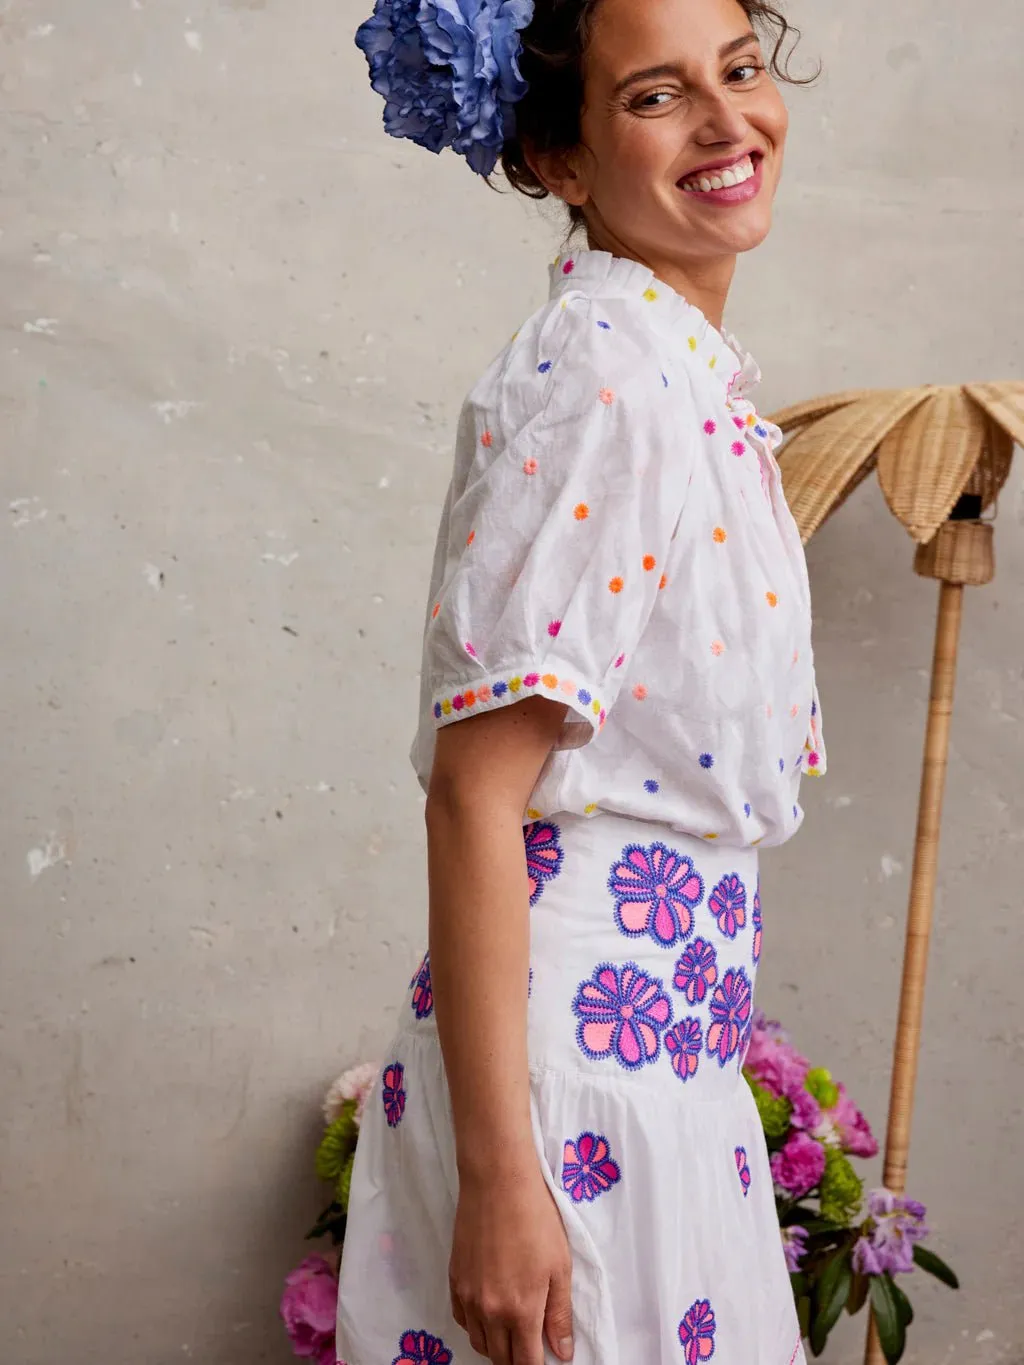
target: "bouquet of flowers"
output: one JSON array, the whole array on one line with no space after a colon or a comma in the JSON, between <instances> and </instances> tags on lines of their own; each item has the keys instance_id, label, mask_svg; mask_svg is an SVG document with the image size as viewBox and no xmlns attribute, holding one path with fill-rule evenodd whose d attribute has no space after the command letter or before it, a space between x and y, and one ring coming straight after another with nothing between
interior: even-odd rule
<instances>
[{"instance_id":1,"label":"bouquet of flowers","mask_svg":"<svg viewBox=\"0 0 1024 1365\"><path fill-rule=\"evenodd\" d=\"M920 1268L954 1289L959 1286L954 1272L922 1242L928 1234L924 1205L881 1188L866 1193L850 1159L874 1157L879 1149L867 1121L841 1084L798 1053L780 1025L755 1014L743 1072L753 1094L767 1142L783 1241L801 1328L814 1356L819 1356L844 1309L854 1315L870 1301L886 1360L893 1365L903 1356L907 1328L914 1318L911 1303L895 1277ZM307 1236L311 1239L331 1238L328 1254L309 1257L287 1277L280 1310L296 1356L324 1365L336 1365L335 1320L340 1249L344 1239L354 1158L363 1110L379 1069L370 1063L347 1070L328 1090L324 1103L325 1130L315 1158L317 1175L331 1188L331 1198Z\"/></svg>"},{"instance_id":2,"label":"bouquet of flowers","mask_svg":"<svg viewBox=\"0 0 1024 1365\"><path fill-rule=\"evenodd\" d=\"M901 1360L913 1312L909 1299L894 1277L917 1268L958 1289L956 1274L922 1242L928 1234L924 1205L883 1188L866 1193L850 1159L874 1157L879 1149L867 1121L844 1089L825 1068L814 1068L795 1049L781 1026L758 1013L755 1017L743 1072L754 1096L767 1141L783 1240L802 1332L815 1356L820 1355L844 1308L853 1315L871 1301L882 1349L889 1365Z\"/></svg>"},{"instance_id":3,"label":"bouquet of flowers","mask_svg":"<svg viewBox=\"0 0 1024 1365\"><path fill-rule=\"evenodd\" d=\"M308 1256L286 1279L280 1311L296 1357L313 1360L318 1365L345 1365L336 1359L335 1332L340 1248L344 1238L356 1143L364 1108L378 1070L373 1064L362 1064L347 1071L329 1087L323 1106L326 1128L315 1157L316 1174L331 1187L331 1199L306 1237L308 1241L330 1236L332 1249L327 1255Z\"/></svg>"}]
</instances>

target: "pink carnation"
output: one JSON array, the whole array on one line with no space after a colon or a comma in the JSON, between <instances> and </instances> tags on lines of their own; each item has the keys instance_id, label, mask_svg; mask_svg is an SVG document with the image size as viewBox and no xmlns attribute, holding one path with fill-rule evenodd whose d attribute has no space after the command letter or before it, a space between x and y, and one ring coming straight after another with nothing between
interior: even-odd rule
<instances>
[{"instance_id":1,"label":"pink carnation","mask_svg":"<svg viewBox=\"0 0 1024 1365\"><path fill-rule=\"evenodd\" d=\"M822 1113L819 1103L811 1093L801 1086L801 1088L787 1095L792 1104L791 1126L811 1133L817 1129L821 1121Z\"/></svg>"},{"instance_id":2,"label":"pink carnation","mask_svg":"<svg viewBox=\"0 0 1024 1365\"><path fill-rule=\"evenodd\" d=\"M335 1329L338 1289L338 1281L332 1266L321 1256L310 1256L286 1277L280 1310L295 1356L315 1361L317 1365L335 1365L337 1359L335 1343Z\"/></svg>"},{"instance_id":3,"label":"pink carnation","mask_svg":"<svg viewBox=\"0 0 1024 1365\"><path fill-rule=\"evenodd\" d=\"M754 1029L744 1065L757 1082L777 1097L793 1098L804 1091L805 1080L810 1067L809 1061L793 1049L791 1045L771 1040L764 1034Z\"/></svg>"},{"instance_id":4,"label":"pink carnation","mask_svg":"<svg viewBox=\"0 0 1024 1365\"><path fill-rule=\"evenodd\" d=\"M791 1135L782 1149L771 1157L771 1171L775 1184L787 1194L795 1198L802 1197L820 1182L825 1168L825 1151L823 1146L804 1132L798 1131Z\"/></svg>"},{"instance_id":5,"label":"pink carnation","mask_svg":"<svg viewBox=\"0 0 1024 1365\"><path fill-rule=\"evenodd\" d=\"M840 1099L829 1115L839 1135L843 1151L851 1155L868 1158L873 1157L878 1153L878 1144L873 1135L867 1120L851 1099L844 1085L840 1083L838 1087Z\"/></svg>"},{"instance_id":6,"label":"pink carnation","mask_svg":"<svg viewBox=\"0 0 1024 1365\"><path fill-rule=\"evenodd\" d=\"M360 1123L368 1098L378 1074L379 1068L374 1064L366 1063L350 1068L330 1086L324 1101L323 1112L328 1125L332 1124L340 1115L343 1105L349 1101L356 1101L356 1123Z\"/></svg>"}]
</instances>

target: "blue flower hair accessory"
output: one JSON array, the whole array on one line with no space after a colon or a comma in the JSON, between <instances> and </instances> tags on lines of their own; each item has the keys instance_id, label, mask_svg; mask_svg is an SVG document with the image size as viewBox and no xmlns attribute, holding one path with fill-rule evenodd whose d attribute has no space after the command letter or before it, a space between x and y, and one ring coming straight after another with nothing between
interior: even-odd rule
<instances>
[{"instance_id":1,"label":"blue flower hair accessory","mask_svg":"<svg viewBox=\"0 0 1024 1365\"><path fill-rule=\"evenodd\" d=\"M406 138L436 153L447 147L464 156L473 170L484 177L493 171L503 144L515 131L514 106L528 91L518 66L522 48L521 34L532 20L535 0L376 0L373 15L357 30L356 43L368 60L372 88L385 98L384 126L390 136Z\"/></svg>"}]
</instances>

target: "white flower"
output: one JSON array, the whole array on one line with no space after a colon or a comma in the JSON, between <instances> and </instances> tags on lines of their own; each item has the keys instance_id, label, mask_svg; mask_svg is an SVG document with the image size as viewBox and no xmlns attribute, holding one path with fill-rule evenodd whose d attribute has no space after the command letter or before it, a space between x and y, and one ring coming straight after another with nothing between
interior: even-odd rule
<instances>
[{"instance_id":1,"label":"white flower","mask_svg":"<svg viewBox=\"0 0 1024 1365\"><path fill-rule=\"evenodd\" d=\"M328 1126L337 1120L344 1104L349 1101L356 1100L356 1123L360 1123L367 1099L377 1076L378 1068L375 1064L366 1063L352 1067L346 1071L331 1085L324 1099L323 1111Z\"/></svg>"}]
</instances>

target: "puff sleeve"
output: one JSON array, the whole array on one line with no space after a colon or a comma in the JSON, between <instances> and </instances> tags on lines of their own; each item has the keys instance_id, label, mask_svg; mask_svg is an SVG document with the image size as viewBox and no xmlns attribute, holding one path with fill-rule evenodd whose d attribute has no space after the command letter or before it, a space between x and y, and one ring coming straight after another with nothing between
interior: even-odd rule
<instances>
[{"instance_id":1,"label":"puff sleeve","mask_svg":"<svg viewBox=\"0 0 1024 1365\"><path fill-rule=\"evenodd\" d=\"M579 748L601 729L617 698L628 660L656 606L686 495L697 447L695 419L679 415L684 397L667 383L640 319L631 322L629 307L579 297L551 309L508 351L493 378L471 397L463 414L459 441L469 450L460 487L450 492L447 551L441 589L429 612L424 654L430 707L437 727L538 694L569 707L556 748Z\"/></svg>"}]
</instances>

